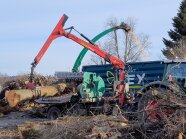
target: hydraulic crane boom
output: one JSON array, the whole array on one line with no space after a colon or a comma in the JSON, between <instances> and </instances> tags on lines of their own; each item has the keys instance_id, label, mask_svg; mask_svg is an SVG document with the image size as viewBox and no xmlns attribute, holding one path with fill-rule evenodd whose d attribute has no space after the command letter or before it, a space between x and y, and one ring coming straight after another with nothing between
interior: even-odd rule
<instances>
[{"instance_id":1,"label":"hydraulic crane boom","mask_svg":"<svg viewBox=\"0 0 186 139\"><path fill-rule=\"evenodd\" d=\"M40 61L41 59L42 58L49 47L53 40L63 35L59 34L59 31L63 29L62 26L63 28L65 21L66 23L67 18L64 16L62 16L60 20L57 25L56 25L54 29L50 35L47 40L44 44L43 46L37 55L34 60L31 64L32 65L31 70L30 78L30 82L32 82L33 77L34 69Z\"/></svg>"},{"instance_id":2,"label":"hydraulic crane boom","mask_svg":"<svg viewBox=\"0 0 186 139\"><path fill-rule=\"evenodd\" d=\"M108 29L100 33L91 40L93 43L97 42L98 40L109 33L113 31L115 31L119 29L122 29L126 31L124 32L129 32L131 29L128 25L122 22L119 26L116 26ZM79 55L76 60L73 67L72 71L74 72L78 72L79 70L79 68L84 57L88 50L89 49L83 48L81 52L80 51Z\"/></svg>"},{"instance_id":3,"label":"hydraulic crane boom","mask_svg":"<svg viewBox=\"0 0 186 139\"><path fill-rule=\"evenodd\" d=\"M114 68L119 69L120 71L119 77L120 83L118 87L115 91L118 92L119 100L119 104L123 104L125 100L124 97L124 93L125 85L124 81L125 77L124 69L124 65L123 61L113 56L102 50L96 45L92 42L85 36L82 34L80 34L83 38L87 40L88 42L85 41L70 33L71 31L70 32L66 32L64 28L63 28L66 21L67 21L68 18L69 17L64 14L52 32L43 46L35 58L31 68L31 81L32 79L34 69L39 62L43 56L54 39L58 38L59 37L64 36L67 38L72 40L86 48L99 56L103 58L108 62L112 64Z\"/></svg>"}]
</instances>

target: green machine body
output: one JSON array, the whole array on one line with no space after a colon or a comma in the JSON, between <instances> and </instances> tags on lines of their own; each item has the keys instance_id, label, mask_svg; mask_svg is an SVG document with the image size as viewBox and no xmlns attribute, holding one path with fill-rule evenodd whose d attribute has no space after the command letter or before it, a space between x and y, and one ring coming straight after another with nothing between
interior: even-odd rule
<instances>
[{"instance_id":1,"label":"green machine body","mask_svg":"<svg viewBox=\"0 0 186 139\"><path fill-rule=\"evenodd\" d=\"M101 100L103 95L105 91L105 85L104 81L100 76L96 76L96 73L89 72L85 72L83 76L83 83L81 85L80 89L80 93L82 101L83 102L96 102Z\"/></svg>"}]
</instances>

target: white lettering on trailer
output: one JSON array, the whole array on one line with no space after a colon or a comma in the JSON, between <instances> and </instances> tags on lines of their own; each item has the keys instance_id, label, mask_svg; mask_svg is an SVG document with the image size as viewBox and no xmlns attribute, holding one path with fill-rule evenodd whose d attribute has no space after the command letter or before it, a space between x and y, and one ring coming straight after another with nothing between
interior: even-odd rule
<instances>
[{"instance_id":1,"label":"white lettering on trailer","mask_svg":"<svg viewBox=\"0 0 186 139\"><path fill-rule=\"evenodd\" d=\"M135 83L133 82L131 82L135 79L135 75L127 75L128 84L130 85Z\"/></svg>"},{"instance_id":2,"label":"white lettering on trailer","mask_svg":"<svg viewBox=\"0 0 186 139\"><path fill-rule=\"evenodd\" d=\"M138 80L137 84L141 84L141 83L145 77L145 73L141 74L143 75L137 74L138 75L133 74L131 75L127 75L127 80L129 85L130 85L134 84L134 80L136 76L138 79Z\"/></svg>"},{"instance_id":3,"label":"white lettering on trailer","mask_svg":"<svg viewBox=\"0 0 186 139\"><path fill-rule=\"evenodd\" d=\"M137 84L141 84L141 83L145 76L145 73L143 73L141 77L138 73L137 76L139 80Z\"/></svg>"}]
</instances>

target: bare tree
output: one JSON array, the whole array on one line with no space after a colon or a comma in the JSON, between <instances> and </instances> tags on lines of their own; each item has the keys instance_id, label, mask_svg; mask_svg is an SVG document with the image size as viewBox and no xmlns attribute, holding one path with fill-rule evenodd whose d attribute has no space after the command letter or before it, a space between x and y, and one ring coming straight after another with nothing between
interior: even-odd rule
<instances>
[{"instance_id":1,"label":"bare tree","mask_svg":"<svg viewBox=\"0 0 186 139\"><path fill-rule=\"evenodd\" d=\"M114 31L108 34L103 44L99 43L99 46L104 50L110 54L115 56L122 60L126 63L127 62L134 62L141 61L147 58L148 58L148 54L146 51L150 45L149 39L148 35L142 34L142 33L137 36L136 35L134 32L135 32L136 20L133 18L128 18L126 21L126 23L130 26L131 30L132 31L126 32L125 30L121 31ZM120 24L117 18L111 18L107 21L106 26L108 28L109 28L117 26ZM91 57L92 62L95 64L104 64L104 60L94 54L92 54Z\"/></svg>"},{"instance_id":2,"label":"bare tree","mask_svg":"<svg viewBox=\"0 0 186 139\"><path fill-rule=\"evenodd\" d=\"M114 42L109 41L105 41L102 45L101 42L98 42L98 47L99 45L102 49L103 50L109 53L110 54L115 56L115 51L116 53L115 48L116 47L109 47L114 45L112 43ZM102 64L100 65L106 64L106 61L104 59L97 55L93 53L91 53L90 58L90 63L94 63L94 64L99 65Z\"/></svg>"}]
</instances>

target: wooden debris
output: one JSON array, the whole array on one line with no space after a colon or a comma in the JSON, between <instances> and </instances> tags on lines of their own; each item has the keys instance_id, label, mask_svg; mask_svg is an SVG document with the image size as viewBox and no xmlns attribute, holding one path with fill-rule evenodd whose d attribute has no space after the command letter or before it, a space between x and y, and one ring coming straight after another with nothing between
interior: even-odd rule
<instances>
[{"instance_id":1,"label":"wooden debris","mask_svg":"<svg viewBox=\"0 0 186 139\"><path fill-rule=\"evenodd\" d=\"M58 96L65 93L72 93L74 90L74 86L71 86L64 83L60 83L62 84L52 85L54 86L49 86L37 87L33 90L24 89L20 90L10 90L5 93L5 98L8 103L10 107L15 107L22 102L27 101L25 100L30 100L35 99L41 97L47 97Z\"/></svg>"},{"instance_id":2,"label":"wooden debris","mask_svg":"<svg viewBox=\"0 0 186 139\"><path fill-rule=\"evenodd\" d=\"M178 139L183 139L183 133L181 131L178 136Z\"/></svg>"},{"instance_id":3,"label":"wooden debris","mask_svg":"<svg viewBox=\"0 0 186 139\"><path fill-rule=\"evenodd\" d=\"M121 136L121 134L118 130L117 135L116 131L112 131L118 128L116 127L124 127L128 124L119 117L113 116L97 115L99 116L92 116L94 117L88 116L89 117L81 116L74 116L62 117L57 120L37 123L32 122L26 123L18 127L21 139L25 139L29 137L31 138L37 136L38 138L47 139L54 137L63 139L64 138L91 138L95 137L108 138L108 136L117 136ZM110 134L111 132L115 132L111 135Z\"/></svg>"},{"instance_id":4,"label":"wooden debris","mask_svg":"<svg viewBox=\"0 0 186 139\"><path fill-rule=\"evenodd\" d=\"M0 129L0 139L20 139L18 132L18 130L16 129Z\"/></svg>"},{"instance_id":5,"label":"wooden debris","mask_svg":"<svg viewBox=\"0 0 186 139\"><path fill-rule=\"evenodd\" d=\"M54 124L51 122L36 122L38 123L34 122L26 122L25 124L18 126L18 128L20 139L26 139L31 137L32 138L38 138L40 135L40 130L44 130L42 129L49 127L47 126L51 126Z\"/></svg>"}]
</instances>

